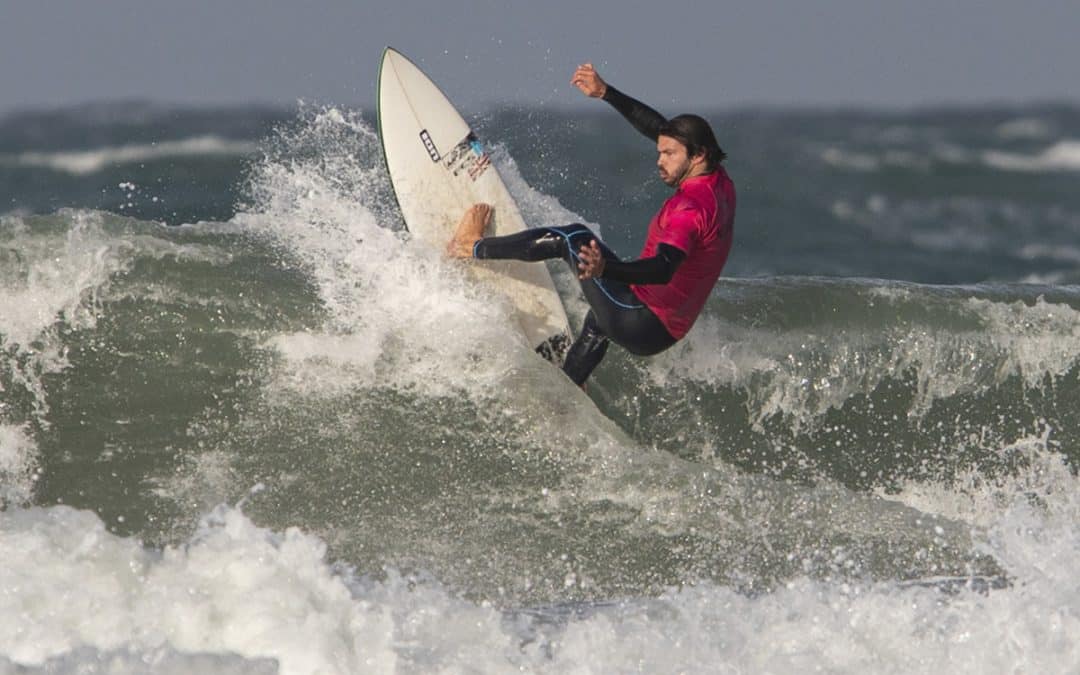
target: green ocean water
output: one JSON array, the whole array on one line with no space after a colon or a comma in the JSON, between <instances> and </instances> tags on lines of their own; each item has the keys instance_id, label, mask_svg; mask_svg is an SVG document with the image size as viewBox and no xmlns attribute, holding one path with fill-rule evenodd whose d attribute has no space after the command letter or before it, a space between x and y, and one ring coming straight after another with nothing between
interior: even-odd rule
<instances>
[{"instance_id":1,"label":"green ocean water","mask_svg":"<svg viewBox=\"0 0 1080 675\"><path fill-rule=\"evenodd\" d=\"M872 618L892 612L905 655L946 663L917 626L961 644L958 627L1007 621L1032 631L1020 643L1040 646L1038 616L1056 613L1068 635L1076 589L1065 562L1080 543L1074 523L1078 445L1080 200L1073 189L1080 164L1080 113L1068 107L870 112L727 111L712 115L739 192L735 250L705 313L686 340L657 358L639 359L613 348L584 393L530 350L496 289L481 287L402 227L369 118L361 110L182 110L146 108L60 111L46 122L30 114L0 121L0 126L0 404L0 548L12 562L0 584L18 601L0 613L12 625L32 625L56 587L97 588L120 569L142 568L128 595L104 591L100 612L118 621L156 594L202 587L206 602L179 614L216 635L200 606L231 617L244 603L228 595L221 574L238 569L231 585L266 579L259 596L279 598L267 621L289 623L298 604L329 635L372 636L328 609L381 607L397 640L365 648L432 667L480 664L478 670L587 668L588 652L571 647L573 631L615 626L595 639L606 648L642 641L646 615L663 637L639 663L660 663L668 635L686 635L689 670L741 655L737 643L686 629L720 622L746 643L758 627L808 633L827 607ZM586 221L627 258L636 254L648 218L667 193L652 171L653 151L613 114L514 109L474 115L476 128L531 226ZM89 610L74 606L39 639L9 638L0 650L13 663L90 662L119 647L131 654L261 654L148 627L109 641L66 631ZM429 639L400 637L419 617L437 614L452 633L490 610L495 623L442 649ZM576 328L585 308L568 272L551 267ZM349 588L343 599L301 584L322 574ZM1016 665L976 635L982 665ZM846 641L848 661L812 660L843 671L868 662ZM1043 652L1051 664L1069 661L1065 647ZM739 606L744 622L711 608ZM896 654L881 671L912 664ZM511 646L484 651L493 635ZM76 642L97 651L71 656Z\"/></svg>"}]
</instances>

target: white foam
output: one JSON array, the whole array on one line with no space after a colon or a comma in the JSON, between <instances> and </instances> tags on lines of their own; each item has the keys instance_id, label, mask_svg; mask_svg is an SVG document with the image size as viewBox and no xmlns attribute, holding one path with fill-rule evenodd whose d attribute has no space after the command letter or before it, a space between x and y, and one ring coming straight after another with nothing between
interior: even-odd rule
<instances>
[{"instance_id":1,"label":"white foam","mask_svg":"<svg viewBox=\"0 0 1080 675\"><path fill-rule=\"evenodd\" d=\"M1060 244L1028 243L1021 247L1017 254L1020 258L1033 261L1040 260L1047 260L1074 265L1080 265L1080 247Z\"/></svg>"},{"instance_id":2,"label":"white foam","mask_svg":"<svg viewBox=\"0 0 1080 675\"><path fill-rule=\"evenodd\" d=\"M232 654L199 654L181 653L167 647L143 650L118 649L114 650L100 650L89 647L82 647L47 660L38 667L19 665L4 656L0 656L0 673L7 675L55 675L61 673L77 673L81 675L145 675L150 672L156 675L189 675L193 673L221 675L277 675L279 668L275 659L248 659Z\"/></svg>"},{"instance_id":3,"label":"white foam","mask_svg":"<svg viewBox=\"0 0 1080 675\"><path fill-rule=\"evenodd\" d=\"M1046 426L1040 433L1025 436L998 451L1002 457L1021 467L1017 473L987 478L977 468L963 471L946 483L929 483L913 480L902 482L900 492L877 490L881 498L899 502L925 513L932 513L952 520L969 523L985 532L992 529L1019 496L1041 501L1048 495L1070 489L1076 482L1062 456L1056 452L1050 439L1052 429Z\"/></svg>"},{"instance_id":4,"label":"white foam","mask_svg":"<svg viewBox=\"0 0 1080 675\"><path fill-rule=\"evenodd\" d=\"M888 149L877 155L866 152L859 152L832 147L821 150L820 157L823 162L835 167L853 171L866 173L878 171L884 167L896 167L912 170L926 171L931 167L931 163L927 158L910 151Z\"/></svg>"},{"instance_id":5,"label":"white foam","mask_svg":"<svg viewBox=\"0 0 1080 675\"><path fill-rule=\"evenodd\" d=\"M1008 376L1019 375L1029 387L1038 387L1047 375L1062 376L1072 368L1080 357L1080 314L1067 304L1051 303L1040 297L1031 305L1021 301L1004 303L974 298L966 302L985 323L984 330L998 355L990 368L984 366L982 372L984 376L992 374L992 383L1002 383Z\"/></svg>"},{"instance_id":6,"label":"white foam","mask_svg":"<svg viewBox=\"0 0 1080 675\"><path fill-rule=\"evenodd\" d=\"M831 146L821 152L820 157L827 164L840 168L863 172L875 172L881 167L880 159L868 154L842 150Z\"/></svg>"},{"instance_id":7,"label":"white foam","mask_svg":"<svg viewBox=\"0 0 1080 675\"><path fill-rule=\"evenodd\" d=\"M129 261L109 246L100 226L100 215L89 212L72 212L72 227L60 235L32 236L22 219L6 218L0 222L0 234L6 234L17 247L19 264L10 268L0 287L0 344L8 350L7 359L13 380L33 394L37 417L44 424L47 408L41 376L62 371L68 364L65 351L54 333L54 324L62 320L74 328L91 327L96 324L97 293L106 285L111 274L123 268Z\"/></svg>"},{"instance_id":8,"label":"white foam","mask_svg":"<svg viewBox=\"0 0 1080 675\"><path fill-rule=\"evenodd\" d=\"M987 151L982 154L982 158L985 164L997 169L1022 172L1066 171L1080 171L1080 141L1074 140L1064 140L1056 143L1040 153L1033 155L995 151Z\"/></svg>"},{"instance_id":9,"label":"white foam","mask_svg":"<svg viewBox=\"0 0 1080 675\"><path fill-rule=\"evenodd\" d=\"M329 395L351 387L378 384L421 388L434 396L466 386L480 392L508 371L537 359L515 323L509 303L495 288L471 280L467 263L446 260L440 246L414 239L400 230L400 215L386 206L394 203L374 132L356 114L330 108L312 111L303 123L275 140L274 149L252 175L252 204L234 220L251 231L265 233L285 246L314 281L329 316L324 330L277 336L267 343L286 358L278 385L311 393L319 389ZM494 149L496 164L522 199L524 211L532 218L567 222L572 215L526 187L505 151Z\"/></svg>"},{"instance_id":10,"label":"white foam","mask_svg":"<svg viewBox=\"0 0 1080 675\"><path fill-rule=\"evenodd\" d=\"M42 152L34 151L25 152L15 155L0 156L0 162L11 166L45 168L74 175L86 175L98 172L111 166L182 157L249 155L256 151L257 147L253 142L231 140L212 135L203 135L185 139L144 144L130 144L77 151Z\"/></svg>"},{"instance_id":11,"label":"white foam","mask_svg":"<svg viewBox=\"0 0 1080 675\"><path fill-rule=\"evenodd\" d=\"M216 508L187 543L158 552L109 533L94 514L61 506L0 512L0 593L0 656L22 667L59 663L70 669L110 663L198 664L201 672L260 672L272 658L283 673L426 672L799 672L1067 672L1078 662L1080 647L1072 637L1080 631L1080 584L1073 571L1080 548L1080 481L1048 452L1010 486L999 484L966 506L950 507L948 491L905 493L900 500L974 519L981 546L1007 568L1012 585L984 594L975 586L944 595L931 583L882 582L870 585L796 578L778 590L750 597L708 582L673 590L654 598L630 598L592 606L502 612L456 598L431 579L403 577L388 569L383 580L361 577L327 563L322 540L293 528L279 534L256 526L235 508Z\"/></svg>"},{"instance_id":12,"label":"white foam","mask_svg":"<svg viewBox=\"0 0 1080 675\"><path fill-rule=\"evenodd\" d=\"M65 317L77 327L91 327L95 321L94 312L82 310L86 298L92 306L94 293L105 284L110 274L123 268L125 261L111 250L101 226L101 214L85 212L70 212L73 221L69 230L53 235L32 235L22 218L5 218L0 224L0 234L8 234L13 246L17 248L20 265L9 269L0 292L0 333L8 344L26 345L61 317Z\"/></svg>"},{"instance_id":13,"label":"white foam","mask_svg":"<svg viewBox=\"0 0 1080 675\"><path fill-rule=\"evenodd\" d=\"M0 519L0 547L6 558L0 581L6 600L0 616L0 652L17 663L38 664L82 646L103 650L153 651L165 645L184 653L218 653L277 659L285 673L314 673L385 672L393 668L395 658L391 643L393 623L387 606L354 600L345 584L324 561L325 544L294 529L279 535L258 529L234 509L216 512L188 545L158 553L142 548L136 540L112 536L94 514L61 507L14 512Z\"/></svg>"},{"instance_id":14,"label":"white foam","mask_svg":"<svg viewBox=\"0 0 1080 675\"><path fill-rule=\"evenodd\" d=\"M1063 271L1057 271L1046 273L1034 273L1026 275L1017 281L1020 283L1034 285L1057 285L1071 283L1076 283L1076 274Z\"/></svg>"},{"instance_id":15,"label":"white foam","mask_svg":"<svg viewBox=\"0 0 1080 675\"><path fill-rule=\"evenodd\" d=\"M119 221L106 227L107 215L100 212L80 210L63 210L52 216L44 216L32 227L22 217L6 216L0 219L1 261L7 261L0 273L0 345L7 353L7 366L16 382L33 394L38 422L47 426L47 405L41 379L44 375L60 372L68 366L66 351L57 333L59 323L71 329L91 329L96 325L103 297L109 289L112 275L128 270L139 255L160 258L170 256L223 263L230 259L230 255L202 245L177 243L155 236L153 224Z\"/></svg>"},{"instance_id":16,"label":"white foam","mask_svg":"<svg viewBox=\"0 0 1080 675\"><path fill-rule=\"evenodd\" d=\"M869 231L876 239L891 242L899 241L932 251L984 251L994 243L993 234L983 225L990 214L999 215L1010 220L1016 220L1027 215L1008 205L992 205L976 199L952 198L927 202L914 200L891 202L882 195L871 194L860 204L845 200L837 200L830 206L834 217L857 225Z\"/></svg>"},{"instance_id":17,"label":"white foam","mask_svg":"<svg viewBox=\"0 0 1080 675\"><path fill-rule=\"evenodd\" d=\"M24 504L31 496L33 485L38 476L37 447L30 434L27 425L0 424L0 511L8 504ZM4 411L0 402L0 414ZM0 386L0 394L4 390Z\"/></svg>"}]
</instances>

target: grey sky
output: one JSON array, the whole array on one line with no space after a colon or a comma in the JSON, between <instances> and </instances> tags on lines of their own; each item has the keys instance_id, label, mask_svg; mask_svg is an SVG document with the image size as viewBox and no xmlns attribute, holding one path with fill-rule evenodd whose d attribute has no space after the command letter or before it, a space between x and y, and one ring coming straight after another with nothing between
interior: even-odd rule
<instances>
[{"instance_id":1,"label":"grey sky","mask_svg":"<svg viewBox=\"0 0 1080 675\"><path fill-rule=\"evenodd\" d=\"M316 0L286 3L251 0L0 0L0 114L11 109L129 98L187 103L234 102L373 104L378 59L384 46L391 44L422 65L460 106L473 109L498 101L567 106L582 102L567 83L575 64L590 59L612 83L658 107L757 104L906 106L946 102L1018 102L1047 99L1080 101L1080 0L884 0L743 0L739 1L489 0L444 3L437 0Z\"/></svg>"}]
</instances>

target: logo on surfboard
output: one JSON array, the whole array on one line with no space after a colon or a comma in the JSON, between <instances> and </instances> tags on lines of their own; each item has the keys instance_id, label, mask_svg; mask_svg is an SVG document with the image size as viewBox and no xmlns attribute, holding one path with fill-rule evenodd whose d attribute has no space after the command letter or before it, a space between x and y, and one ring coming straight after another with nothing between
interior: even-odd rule
<instances>
[{"instance_id":1,"label":"logo on surfboard","mask_svg":"<svg viewBox=\"0 0 1080 675\"><path fill-rule=\"evenodd\" d=\"M460 175L463 171L474 181L485 172L491 162L490 157L483 149L482 145L472 131L460 142L454 148L447 157L445 164L448 170L455 176Z\"/></svg>"},{"instance_id":2,"label":"logo on surfboard","mask_svg":"<svg viewBox=\"0 0 1080 675\"><path fill-rule=\"evenodd\" d=\"M419 135L422 142L433 162L438 162L441 160L441 156L436 147L427 130L422 128Z\"/></svg>"}]
</instances>

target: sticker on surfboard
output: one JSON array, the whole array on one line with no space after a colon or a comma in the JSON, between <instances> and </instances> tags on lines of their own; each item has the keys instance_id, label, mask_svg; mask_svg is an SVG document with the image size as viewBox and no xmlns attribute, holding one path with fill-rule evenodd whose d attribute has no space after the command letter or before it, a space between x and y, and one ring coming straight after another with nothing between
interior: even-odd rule
<instances>
[{"instance_id":1,"label":"sticker on surfboard","mask_svg":"<svg viewBox=\"0 0 1080 675\"><path fill-rule=\"evenodd\" d=\"M466 138L456 145L447 158L445 163L448 170L455 176L461 175L463 171L474 182L490 165L490 158L473 132L471 130Z\"/></svg>"}]
</instances>

